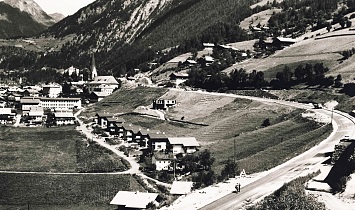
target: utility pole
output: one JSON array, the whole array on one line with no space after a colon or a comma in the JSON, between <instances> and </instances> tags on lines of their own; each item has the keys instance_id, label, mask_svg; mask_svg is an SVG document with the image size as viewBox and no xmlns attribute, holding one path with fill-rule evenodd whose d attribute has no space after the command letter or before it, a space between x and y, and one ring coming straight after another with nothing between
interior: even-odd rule
<instances>
[{"instance_id":1,"label":"utility pole","mask_svg":"<svg viewBox=\"0 0 355 210\"><path fill-rule=\"evenodd\" d=\"M333 109L332 107L331 119L330 123L332 124L333 118L334 107Z\"/></svg>"},{"instance_id":2,"label":"utility pole","mask_svg":"<svg viewBox=\"0 0 355 210\"><path fill-rule=\"evenodd\" d=\"M234 179L236 175L236 170L235 172L236 168L235 170L236 160L236 146L235 137L234 139L234 163L233 164L234 168L233 172L234 170Z\"/></svg>"}]
</instances>

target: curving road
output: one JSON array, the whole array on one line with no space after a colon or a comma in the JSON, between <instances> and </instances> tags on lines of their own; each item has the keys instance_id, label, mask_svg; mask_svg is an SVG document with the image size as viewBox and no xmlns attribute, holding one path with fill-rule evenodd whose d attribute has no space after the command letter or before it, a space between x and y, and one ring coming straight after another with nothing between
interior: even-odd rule
<instances>
[{"instance_id":1,"label":"curving road","mask_svg":"<svg viewBox=\"0 0 355 210\"><path fill-rule=\"evenodd\" d=\"M354 118L344 113L337 111L332 112L331 110L319 109L313 109L312 105L303 104L292 102L243 96L225 94L223 95L239 98L243 98L260 101L273 104L274 103L305 109L311 109L316 112L326 115L332 118L332 122L334 129L333 133L325 140L318 145L314 147L302 154L290 160L289 161L270 170L268 174L261 178L241 188L241 192L237 193L231 193L201 208L204 210L213 210L215 209L224 210L240 209L250 204L259 200L275 191L285 183L290 181L300 176L302 176L318 170L317 165L318 165L325 161L324 153L333 151L335 146L344 135L348 135L352 136L355 129ZM207 94L215 94L213 93L204 93Z\"/></svg>"}]
</instances>

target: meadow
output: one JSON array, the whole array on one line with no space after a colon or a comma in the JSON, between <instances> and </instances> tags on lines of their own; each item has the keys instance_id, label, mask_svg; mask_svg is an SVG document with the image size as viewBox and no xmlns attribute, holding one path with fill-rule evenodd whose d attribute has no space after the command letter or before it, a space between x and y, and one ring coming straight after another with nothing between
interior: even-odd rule
<instances>
[{"instance_id":1,"label":"meadow","mask_svg":"<svg viewBox=\"0 0 355 210\"><path fill-rule=\"evenodd\" d=\"M47 174L0 174L1 187L0 196L0 209L28 209L28 207L31 209L72 209L76 210L87 209L115 209L114 206L110 206L109 203L119 190L143 191L144 189L134 177L130 175L98 174L61 175Z\"/></svg>"},{"instance_id":2,"label":"meadow","mask_svg":"<svg viewBox=\"0 0 355 210\"><path fill-rule=\"evenodd\" d=\"M62 127L53 127L49 128L41 127L22 127L18 128L4 127L0 127L0 160L0 170L8 171L43 172L102 172L125 171L130 166L125 161L112 152L94 143L88 144L84 137L72 126L64 126Z\"/></svg>"}]
</instances>

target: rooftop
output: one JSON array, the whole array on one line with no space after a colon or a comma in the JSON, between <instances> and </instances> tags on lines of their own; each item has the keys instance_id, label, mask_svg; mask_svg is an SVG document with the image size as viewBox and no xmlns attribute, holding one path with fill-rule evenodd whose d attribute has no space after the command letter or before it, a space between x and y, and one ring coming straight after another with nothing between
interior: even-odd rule
<instances>
[{"instance_id":1,"label":"rooftop","mask_svg":"<svg viewBox=\"0 0 355 210\"><path fill-rule=\"evenodd\" d=\"M134 192L124 191L119 191L115 196L110 203L111 205L115 205L124 206L127 208L145 209L150 202L154 202L156 199L158 195L157 193Z\"/></svg>"},{"instance_id":2,"label":"rooftop","mask_svg":"<svg viewBox=\"0 0 355 210\"><path fill-rule=\"evenodd\" d=\"M45 101L43 100L48 101L78 101L82 99L78 98L41 98L41 101Z\"/></svg>"},{"instance_id":3,"label":"rooftop","mask_svg":"<svg viewBox=\"0 0 355 210\"><path fill-rule=\"evenodd\" d=\"M286 42L295 43L297 42L295 39L283 37L277 37L276 39L282 42Z\"/></svg>"},{"instance_id":4,"label":"rooftop","mask_svg":"<svg viewBox=\"0 0 355 210\"><path fill-rule=\"evenodd\" d=\"M92 84L119 84L116 79L112 76L97 76L97 78L96 76L92 82L89 83Z\"/></svg>"},{"instance_id":5,"label":"rooftop","mask_svg":"<svg viewBox=\"0 0 355 210\"><path fill-rule=\"evenodd\" d=\"M11 108L0 108L0 114L2 115L7 114L11 114Z\"/></svg>"},{"instance_id":6,"label":"rooftop","mask_svg":"<svg viewBox=\"0 0 355 210\"><path fill-rule=\"evenodd\" d=\"M182 145L186 147L193 146L200 146L195 137L169 137L168 140L170 144L175 145Z\"/></svg>"},{"instance_id":7,"label":"rooftop","mask_svg":"<svg viewBox=\"0 0 355 210\"><path fill-rule=\"evenodd\" d=\"M72 112L57 112L53 114L55 115L54 116L57 118L74 118L74 116Z\"/></svg>"},{"instance_id":8,"label":"rooftop","mask_svg":"<svg viewBox=\"0 0 355 210\"><path fill-rule=\"evenodd\" d=\"M184 195L190 193L193 185L193 182L178 181L174 181L171 187L170 194L180 195Z\"/></svg>"},{"instance_id":9,"label":"rooftop","mask_svg":"<svg viewBox=\"0 0 355 210\"><path fill-rule=\"evenodd\" d=\"M23 104L38 104L40 103L40 99L38 98L31 98L33 97L29 98L24 97L20 99L20 103Z\"/></svg>"}]
</instances>

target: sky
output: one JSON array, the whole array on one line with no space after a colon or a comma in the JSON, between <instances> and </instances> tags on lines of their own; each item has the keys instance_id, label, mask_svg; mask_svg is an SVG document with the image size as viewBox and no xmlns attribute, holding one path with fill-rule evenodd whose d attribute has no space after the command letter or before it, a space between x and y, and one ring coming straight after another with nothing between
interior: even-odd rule
<instances>
[{"instance_id":1,"label":"sky","mask_svg":"<svg viewBox=\"0 0 355 210\"><path fill-rule=\"evenodd\" d=\"M57 13L61 13L66 16L71 15L78 11L80 9L95 1L96 0L33 0L48 14Z\"/></svg>"}]
</instances>

